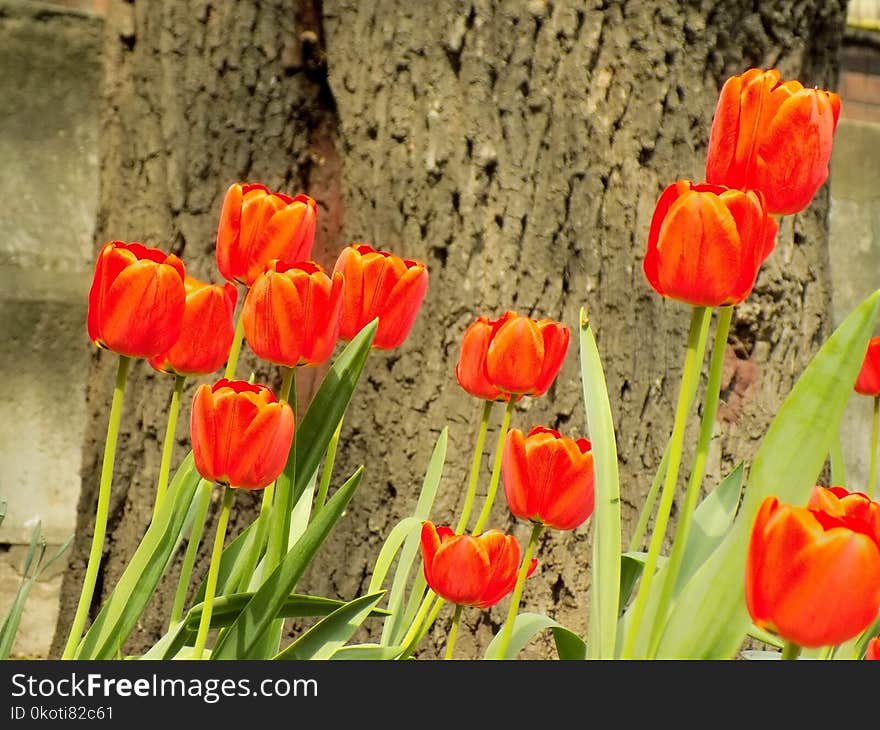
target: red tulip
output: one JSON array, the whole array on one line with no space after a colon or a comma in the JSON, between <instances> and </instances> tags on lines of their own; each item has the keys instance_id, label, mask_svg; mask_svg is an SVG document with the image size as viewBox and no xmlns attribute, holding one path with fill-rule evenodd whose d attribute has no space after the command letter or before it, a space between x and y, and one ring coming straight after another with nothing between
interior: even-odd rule
<instances>
[{"instance_id":1,"label":"red tulip","mask_svg":"<svg viewBox=\"0 0 880 730\"><path fill-rule=\"evenodd\" d=\"M866 650L865 659L868 660L880 660L880 635L871 639L868 643Z\"/></svg>"},{"instance_id":2,"label":"red tulip","mask_svg":"<svg viewBox=\"0 0 880 730\"><path fill-rule=\"evenodd\" d=\"M520 547L515 538L498 530L490 530L475 537L468 535L456 535L450 527L435 527L429 520L423 524L421 535L421 549L427 585L441 598L457 604L487 608L497 603L514 589L520 562ZM533 559L528 570L528 576L533 573L538 561Z\"/></svg>"},{"instance_id":3,"label":"red tulip","mask_svg":"<svg viewBox=\"0 0 880 730\"><path fill-rule=\"evenodd\" d=\"M310 259L316 229L317 209L315 201L306 195L297 195L294 199L280 193L273 193L261 184L236 184L230 186L226 193L220 218L216 243L216 258L219 271L229 281L236 281L250 286L272 258L293 261Z\"/></svg>"},{"instance_id":4,"label":"red tulip","mask_svg":"<svg viewBox=\"0 0 880 730\"><path fill-rule=\"evenodd\" d=\"M562 367L570 340L570 330L559 322L547 319L537 320L509 311L496 321L490 321L483 316L466 331L456 372L459 382L468 393L484 398L502 391L505 399L509 399L509 394L539 396L546 392Z\"/></svg>"},{"instance_id":5,"label":"red tulip","mask_svg":"<svg viewBox=\"0 0 880 730\"><path fill-rule=\"evenodd\" d=\"M861 368L854 385L855 392L865 395L874 396L880 396L880 336L870 338Z\"/></svg>"},{"instance_id":6,"label":"red tulip","mask_svg":"<svg viewBox=\"0 0 880 730\"><path fill-rule=\"evenodd\" d=\"M223 379L213 385L203 384L197 390L193 400L191 418L191 437L195 467L204 479L237 488L262 489L274 481L284 469L294 436L294 416L289 403L279 403L270 389L263 385Z\"/></svg>"},{"instance_id":7,"label":"red tulip","mask_svg":"<svg viewBox=\"0 0 880 730\"><path fill-rule=\"evenodd\" d=\"M257 356L272 363L289 367L300 365L317 365L326 361L331 355L338 338L342 302L343 280L342 274L336 272L331 279L319 265L313 262L299 262L294 264L272 261L264 272L255 280L246 297L242 311L244 334L248 343Z\"/></svg>"},{"instance_id":8,"label":"red tulip","mask_svg":"<svg viewBox=\"0 0 880 730\"><path fill-rule=\"evenodd\" d=\"M773 631L786 640L807 647L834 646L858 635L876 619L880 610L880 506L859 493L847 493L844 489L815 487L807 508L781 503L775 496L766 497L754 521L747 555L746 578L746 602L753 621L762 629Z\"/></svg>"},{"instance_id":9,"label":"red tulip","mask_svg":"<svg viewBox=\"0 0 880 730\"><path fill-rule=\"evenodd\" d=\"M185 300L185 267L178 257L141 244L112 241L104 245L98 256L89 296L87 327L90 339L98 346L126 356L149 358L171 347L180 334Z\"/></svg>"},{"instance_id":10,"label":"red tulip","mask_svg":"<svg viewBox=\"0 0 880 730\"><path fill-rule=\"evenodd\" d=\"M643 263L645 276L653 289L663 296L697 306L717 306L737 304L743 301L753 288L760 266L773 250L778 224L766 211L760 194L681 180L668 186L660 196L652 218L646 255Z\"/></svg>"},{"instance_id":11,"label":"red tulip","mask_svg":"<svg viewBox=\"0 0 880 730\"><path fill-rule=\"evenodd\" d=\"M233 284L212 285L187 276L185 280L186 297L180 335L172 347L149 360L151 366L158 371L187 376L210 374L222 367L228 358L234 335L233 315L237 299L237 290Z\"/></svg>"},{"instance_id":12,"label":"red tulip","mask_svg":"<svg viewBox=\"0 0 880 730\"><path fill-rule=\"evenodd\" d=\"M386 350L395 348L402 344L411 330L428 287L428 273L424 263L403 259L385 251L378 251L365 244L354 244L342 250L333 270L344 274L344 290L340 334L341 339L350 340L365 326L377 317L379 321L373 344L374 348Z\"/></svg>"},{"instance_id":13,"label":"red tulip","mask_svg":"<svg viewBox=\"0 0 880 730\"><path fill-rule=\"evenodd\" d=\"M711 183L744 190L759 190L764 194L768 211L776 216L796 213L806 208L827 177L833 139L840 113L840 97L835 93L815 88L805 88L796 80L781 82L779 70L750 69L743 74L729 78L721 90L710 134L706 167L706 180Z\"/></svg>"},{"instance_id":14,"label":"red tulip","mask_svg":"<svg viewBox=\"0 0 880 730\"><path fill-rule=\"evenodd\" d=\"M532 429L526 437L519 429L510 429L505 442L502 465L502 474L505 493L510 511L519 518L562 530L573 530L583 524L594 511L594 467L590 441L586 439L575 440L561 436L558 431L539 426Z\"/></svg>"}]
</instances>

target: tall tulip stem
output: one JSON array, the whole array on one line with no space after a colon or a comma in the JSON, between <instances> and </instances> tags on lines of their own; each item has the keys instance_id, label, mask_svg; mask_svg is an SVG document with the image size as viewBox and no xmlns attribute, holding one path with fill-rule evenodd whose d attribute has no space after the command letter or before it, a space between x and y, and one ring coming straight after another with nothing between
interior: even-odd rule
<instances>
[{"instance_id":1,"label":"tall tulip stem","mask_svg":"<svg viewBox=\"0 0 880 730\"><path fill-rule=\"evenodd\" d=\"M471 513L476 493L476 488L479 480L479 476L489 419L494 402L485 399L470 472L469 480L461 515L455 530L456 534L463 534L467 527L467 523Z\"/></svg>"},{"instance_id":2,"label":"tall tulip stem","mask_svg":"<svg viewBox=\"0 0 880 730\"><path fill-rule=\"evenodd\" d=\"M708 324L711 308L694 306L692 315L684 364L670 443L669 462L647 555L635 600L630 627L623 647L622 658L632 658L637 636L642 628L641 623L669 521L683 448L684 432L688 413L697 388L703 355L699 347L701 330Z\"/></svg>"},{"instance_id":3,"label":"tall tulip stem","mask_svg":"<svg viewBox=\"0 0 880 730\"><path fill-rule=\"evenodd\" d=\"M519 569L516 582L505 623L501 631L501 635L497 658L504 659L511 638L516 617L518 613L524 586L533 555L544 526L542 523L534 523L532 529L529 541Z\"/></svg>"},{"instance_id":4,"label":"tall tulip stem","mask_svg":"<svg viewBox=\"0 0 880 730\"><path fill-rule=\"evenodd\" d=\"M169 478L171 461L182 392L186 379L184 375L176 374L168 416L156 492L153 515L154 519L167 489Z\"/></svg>"},{"instance_id":5,"label":"tall tulip stem","mask_svg":"<svg viewBox=\"0 0 880 730\"><path fill-rule=\"evenodd\" d=\"M216 528L209 570L207 578L204 602L193 652L193 659L202 659L208 636L224 542L231 509L235 496L234 489L228 486L224 488L222 505Z\"/></svg>"},{"instance_id":6,"label":"tall tulip stem","mask_svg":"<svg viewBox=\"0 0 880 730\"><path fill-rule=\"evenodd\" d=\"M316 516L325 505L329 490L336 454L341 433L342 423L342 417L340 420L328 445L324 462L321 479L315 499L312 515L312 520Z\"/></svg>"},{"instance_id":7,"label":"tall tulip stem","mask_svg":"<svg viewBox=\"0 0 880 730\"><path fill-rule=\"evenodd\" d=\"M868 491L868 495L873 501L876 483L877 461L878 437L880 433L880 395L875 395L873 399L873 415L872 420L870 464Z\"/></svg>"},{"instance_id":8,"label":"tall tulip stem","mask_svg":"<svg viewBox=\"0 0 880 730\"><path fill-rule=\"evenodd\" d=\"M108 423L98 495L94 528L89 556L79 600L65 648L61 659L72 659L79 644L92 601L100 565L107 525L112 477L124 394L132 358L120 354Z\"/></svg>"},{"instance_id":9,"label":"tall tulip stem","mask_svg":"<svg viewBox=\"0 0 880 730\"><path fill-rule=\"evenodd\" d=\"M790 641L786 641L783 646L781 657L782 660L797 660L803 648L799 645Z\"/></svg>"},{"instance_id":10,"label":"tall tulip stem","mask_svg":"<svg viewBox=\"0 0 880 730\"><path fill-rule=\"evenodd\" d=\"M516 404L516 398L512 395L506 406L497 441L491 478L486 498L472 534L475 536L480 534L488 519L497 490L500 478L504 446L513 410Z\"/></svg>"},{"instance_id":11,"label":"tall tulip stem","mask_svg":"<svg viewBox=\"0 0 880 730\"><path fill-rule=\"evenodd\" d=\"M194 565L202 538L213 486L211 482L203 479L199 484L196 504L191 531L184 557L169 621L169 630L181 621Z\"/></svg>"},{"instance_id":12,"label":"tall tulip stem","mask_svg":"<svg viewBox=\"0 0 880 730\"><path fill-rule=\"evenodd\" d=\"M462 604L456 604L454 612L451 626L447 640L444 658L445 660L449 660L453 658L454 647L460 622L462 610Z\"/></svg>"},{"instance_id":13,"label":"tall tulip stem","mask_svg":"<svg viewBox=\"0 0 880 730\"><path fill-rule=\"evenodd\" d=\"M239 314L225 370L224 377L228 379L234 379L237 365L241 350L244 334L243 307Z\"/></svg>"},{"instance_id":14,"label":"tall tulip stem","mask_svg":"<svg viewBox=\"0 0 880 730\"><path fill-rule=\"evenodd\" d=\"M292 507L289 503L291 498L292 484L292 478L284 478L274 481L274 492L269 524L268 544L266 552L266 572L267 576L280 563L287 550ZM283 403L290 402L291 392L295 393L295 383L296 367L286 367L283 371L282 384L279 393L279 401Z\"/></svg>"},{"instance_id":15,"label":"tall tulip stem","mask_svg":"<svg viewBox=\"0 0 880 730\"><path fill-rule=\"evenodd\" d=\"M654 619L649 650L650 656L655 652L668 611L669 603L676 583L689 536L693 514L696 508L702 482L705 472L710 442L712 437L720 394L720 389L728 335L732 318L733 306L724 306L719 309L713 346L710 358L709 372L699 438L693 464L684 497L684 504L678 519L673 545L665 569L664 583Z\"/></svg>"}]
</instances>

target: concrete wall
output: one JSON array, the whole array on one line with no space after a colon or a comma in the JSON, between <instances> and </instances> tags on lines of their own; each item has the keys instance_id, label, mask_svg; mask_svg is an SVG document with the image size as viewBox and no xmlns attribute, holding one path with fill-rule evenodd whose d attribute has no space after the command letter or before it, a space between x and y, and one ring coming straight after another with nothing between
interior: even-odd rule
<instances>
[{"instance_id":1,"label":"concrete wall","mask_svg":"<svg viewBox=\"0 0 880 730\"><path fill-rule=\"evenodd\" d=\"M44 3L0 0L0 99L4 99L0 123L0 199L5 203L0 219L0 373L4 395L0 400L0 498L7 500L7 515L0 529L0 617L4 616L19 584L26 547L37 520L50 547L64 542L74 531L85 413L84 388L87 361L91 346L86 333L85 318L93 261L93 234L98 188L99 79L102 21L91 15L63 10ZM14 649L16 655L45 656L57 616L62 560L32 591Z\"/></svg>"}]
</instances>

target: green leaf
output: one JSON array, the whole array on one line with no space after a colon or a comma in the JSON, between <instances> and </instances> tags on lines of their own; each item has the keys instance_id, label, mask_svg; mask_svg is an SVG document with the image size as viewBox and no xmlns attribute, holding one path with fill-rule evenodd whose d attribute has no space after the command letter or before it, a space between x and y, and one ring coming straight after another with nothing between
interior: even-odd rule
<instances>
[{"instance_id":1,"label":"green leaf","mask_svg":"<svg viewBox=\"0 0 880 730\"><path fill-rule=\"evenodd\" d=\"M734 658L752 623L744 599L744 579L747 547L755 515L765 496L774 495L784 502L805 505L818 478L838 428L876 322L879 290L865 299L841 324L815 355L792 389L770 426L752 463L742 505L732 528L720 545L685 585L660 641L657 658L722 659Z\"/></svg>"},{"instance_id":2,"label":"green leaf","mask_svg":"<svg viewBox=\"0 0 880 730\"><path fill-rule=\"evenodd\" d=\"M305 632L274 658L284 660L307 659L321 660L331 658L334 653L346 643L369 615L386 593L382 590L355 599L334 611Z\"/></svg>"},{"instance_id":3,"label":"green leaf","mask_svg":"<svg viewBox=\"0 0 880 730\"><path fill-rule=\"evenodd\" d=\"M612 413L604 374L596 342L583 307L580 312L580 348L581 376L589 438L592 446L595 475L595 506L592 521L593 534L592 577L588 646L591 658L610 659L614 656L620 608L621 564L621 522L618 460Z\"/></svg>"},{"instance_id":4,"label":"green leaf","mask_svg":"<svg viewBox=\"0 0 880 730\"><path fill-rule=\"evenodd\" d=\"M304 491L314 479L330 440L350 401L370 351L377 326L377 319L366 326L346 345L327 372L295 431L294 440L285 470L279 479L293 479L292 504L297 505ZM244 530L223 550L218 577L218 595L238 586L241 570L246 563L250 543L254 538L255 522ZM207 576L204 577L193 602L200 603L204 600Z\"/></svg>"},{"instance_id":5,"label":"green leaf","mask_svg":"<svg viewBox=\"0 0 880 730\"><path fill-rule=\"evenodd\" d=\"M384 646L380 644L374 644L366 643L343 646L336 650L330 658L333 660L395 660L402 653L405 647L401 646Z\"/></svg>"},{"instance_id":6,"label":"green leaf","mask_svg":"<svg viewBox=\"0 0 880 730\"><path fill-rule=\"evenodd\" d=\"M384 645L398 644L402 640L407 627L402 619L402 609L406 595L406 588L413 563L419 553L420 545L420 532L411 532L406 536L395 571L388 603L388 609L392 614L384 623L380 643ZM421 522L428 519L439 485L445 460L448 440L448 427L444 427L437 439L426 472L413 517Z\"/></svg>"},{"instance_id":7,"label":"green leaf","mask_svg":"<svg viewBox=\"0 0 880 730\"><path fill-rule=\"evenodd\" d=\"M18 630L23 609L33 583L33 576L31 576L31 567L36 556L37 548L41 538L41 524L39 520L34 527L23 566L22 579L2 625L0 629L0 659L7 659L12 649ZM45 539L43 543L45 550Z\"/></svg>"},{"instance_id":8,"label":"green leaf","mask_svg":"<svg viewBox=\"0 0 880 730\"><path fill-rule=\"evenodd\" d=\"M113 590L81 642L76 655L77 659L113 659L142 615L164 572L171 553L177 546L197 487L201 478L193 463L191 451L177 471L154 518Z\"/></svg>"},{"instance_id":9,"label":"green leaf","mask_svg":"<svg viewBox=\"0 0 880 730\"><path fill-rule=\"evenodd\" d=\"M313 557L346 508L362 478L363 467L359 467L357 471L340 487L306 529L302 536L246 604L236 619L218 640L212 651L211 659L251 659L266 658L253 655L254 647L258 645L263 634L275 619L279 609L290 595Z\"/></svg>"},{"instance_id":10,"label":"green leaf","mask_svg":"<svg viewBox=\"0 0 880 730\"><path fill-rule=\"evenodd\" d=\"M549 628L553 633L560 659L585 659L587 655L587 649L582 639L575 633L543 614L525 612L517 615L514 622L510 639L504 655L500 655L500 644L501 630L497 633L487 648L484 654L484 659L514 659L524 647L542 631Z\"/></svg>"},{"instance_id":11,"label":"green leaf","mask_svg":"<svg viewBox=\"0 0 880 730\"><path fill-rule=\"evenodd\" d=\"M399 521L388 535L381 549L372 572L370 583L366 592L372 593L380 589L384 582L388 572L405 539L412 534L420 533L423 520L417 517L411 516Z\"/></svg>"},{"instance_id":12,"label":"green leaf","mask_svg":"<svg viewBox=\"0 0 880 730\"><path fill-rule=\"evenodd\" d=\"M620 605L625 606L629 599L643 571L647 553L642 551L629 551L621 554L620 591Z\"/></svg>"}]
</instances>

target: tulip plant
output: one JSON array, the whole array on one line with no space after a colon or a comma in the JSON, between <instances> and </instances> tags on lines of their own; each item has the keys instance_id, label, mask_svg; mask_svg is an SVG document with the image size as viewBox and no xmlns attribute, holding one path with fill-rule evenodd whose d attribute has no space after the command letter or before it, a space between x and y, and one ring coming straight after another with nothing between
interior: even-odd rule
<instances>
[{"instance_id":1,"label":"tulip plant","mask_svg":"<svg viewBox=\"0 0 880 730\"><path fill-rule=\"evenodd\" d=\"M220 285L188 278L180 258L139 243L107 242L98 256L89 302L88 333L93 343L119 356L89 560L63 659L100 659L124 656L126 639L147 607L162 576L184 550L177 592L164 635L136 659L402 659L424 656L420 645L448 603L451 616L444 657L453 658L461 614L507 602L507 618L482 657L511 660L541 631L551 631L560 659L732 658L750 656L876 659L880 653L880 503L873 501L878 418L871 439L871 484L847 485L835 461L830 485L818 484L851 392L880 397L880 347L874 333L880 290L868 295L821 347L786 399L750 464L741 463L717 484L705 483L707 455L720 396L721 370L733 309L750 295L762 264L773 252L780 217L804 211L825 180L840 109L838 95L781 79L777 70L750 69L724 83L712 122L705 181L675 180L660 193L647 236L643 268L648 287L692 313L671 433L633 535L622 535L618 467L612 412L587 302L575 324L516 313L479 314L463 332L454 377L466 394L484 402L467 485L457 514L435 514L433 501L442 483L448 426L436 442L414 512L393 527L376 556L367 592L343 600L297 593L298 581L356 492L365 467L338 481L332 472L343 420L371 349L397 349L414 326L430 280L425 264L358 242L343 248L331 273L310 259L318 208L308 195L287 196L257 184L232 184L225 195L215 244ZM88 622L105 534L116 441L129 366L136 357L174 378L154 512L143 539L94 619ZM524 585L540 563L539 538L544 530L592 530L592 553L582 557L591 579L585 635L521 605ZM574 330L579 351L587 432L565 434L541 424L513 424L521 400L545 397L569 350ZM191 452L170 476L170 457L184 378L208 376L191 402ZM290 401L298 369L330 364L318 390L299 422ZM225 534L237 491L261 491L260 513L234 540ZM282 374L279 392L236 372L243 344ZM532 526L526 545L488 523L500 490L513 516ZM490 418L497 403L503 411L487 489L478 490ZM709 365L695 449L684 449L685 426L694 412L707 348ZM203 540L212 555L206 578L194 580L193 563ZM286 642L283 621L290 616L310 619L298 637ZM213 537L203 533L215 489L221 506ZM352 642L360 626L370 627L370 642ZM747 639L767 648L746 651Z\"/></svg>"}]
</instances>

